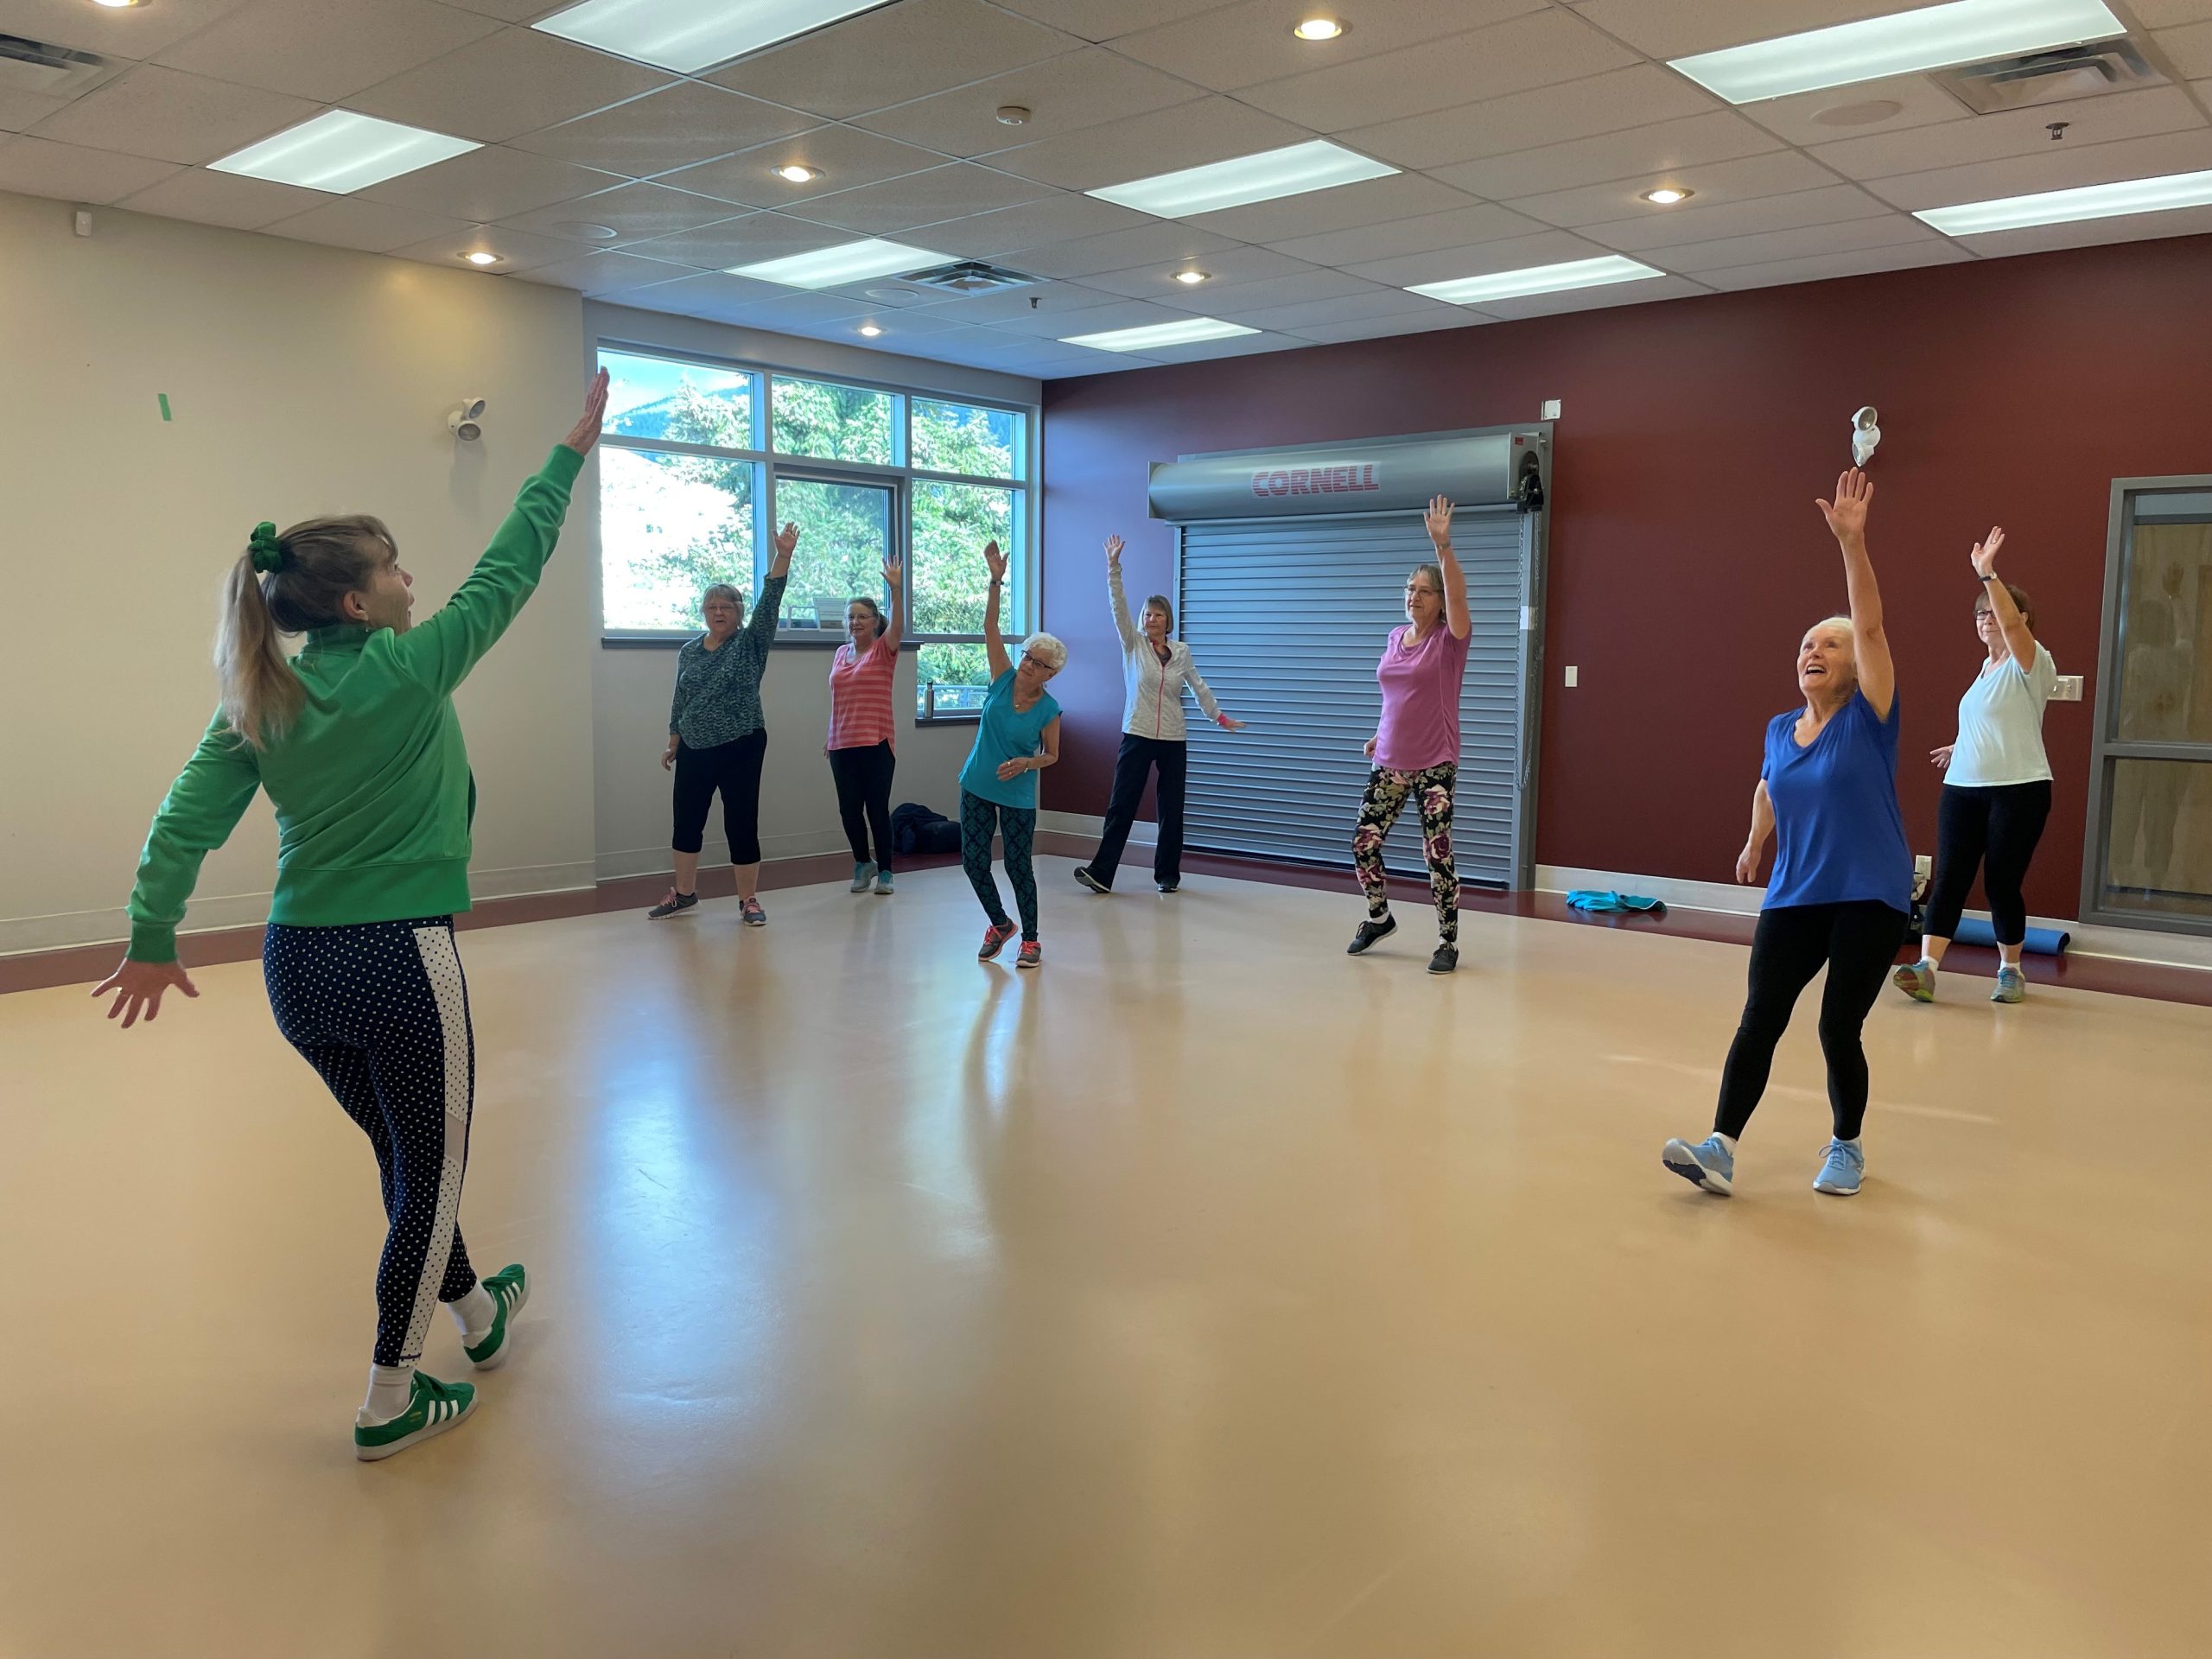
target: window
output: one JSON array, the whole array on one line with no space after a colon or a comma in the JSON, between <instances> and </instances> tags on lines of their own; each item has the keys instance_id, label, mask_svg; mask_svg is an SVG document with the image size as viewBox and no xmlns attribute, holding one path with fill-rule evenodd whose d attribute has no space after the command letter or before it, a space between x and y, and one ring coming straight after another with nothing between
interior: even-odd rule
<instances>
[{"instance_id":1,"label":"window","mask_svg":"<svg viewBox=\"0 0 2212 1659\"><path fill-rule=\"evenodd\" d=\"M1010 558L1000 626L1011 642L1028 632L1027 411L611 346L600 353L612 384L601 466L604 625L611 637L677 641L697 632L702 590L723 581L755 600L769 556L771 519L797 523L803 531L785 595L779 637L786 645L838 637L849 599L863 594L888 603L880 571L894 554L905 566L906 637L918 644L918 716L973 715L988 681L982 626L989 582L982 546L995 538Z\"/></svg>"}]
</instances>

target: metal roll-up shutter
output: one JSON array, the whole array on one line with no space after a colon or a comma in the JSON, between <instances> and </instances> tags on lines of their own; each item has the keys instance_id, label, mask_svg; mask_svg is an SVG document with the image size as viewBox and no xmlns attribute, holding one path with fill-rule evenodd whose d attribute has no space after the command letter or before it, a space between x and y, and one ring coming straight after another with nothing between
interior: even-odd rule
<instances>
[{"instance_id":1,"label":"metal roll-up shutter","mask_svg":"<svg viewBox=\"0 0 2212 1659\"><path fill-rule=\"evenodd\" d=\"M1193 717L1185 841L1194 849L1350 867L1351 837L1370 766L1361 747L1374 734L1381 709L1376 670L1391 629L1403 624L1402 587L1408 572L1433 556L1420 514L1393 513L1192 522L1182 527L1179 631L1225 710L1249 725L1234 734ZM1454 518L1453 546L1467 577L1472 632L1461 701L1462 747L1453 823L1456 861L1462 881L1505 887L1517 884L1523 737L1522 611L1528 588L1530 518L1509 508L1462 510ZM1417 819L1410 805L1386 843L1386 864L1394 873L1424 873Z\"/></svg>"}]
</instances>

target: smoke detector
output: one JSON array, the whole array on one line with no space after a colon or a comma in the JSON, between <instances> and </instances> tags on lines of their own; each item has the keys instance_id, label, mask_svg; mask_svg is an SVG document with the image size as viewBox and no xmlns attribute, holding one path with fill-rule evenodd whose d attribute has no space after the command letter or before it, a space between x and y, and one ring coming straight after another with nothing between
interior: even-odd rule
<instances>
[{"instance_id":1,"label":"smoke detector","mask_svg":"<svg viewBox=\"0 0 2212 1659\"><path fill-rule=\"evenodd\" d=\"M1991 60L1931 73L1930 78L1976 113L1993 113L2049 103L2167 85L2165 76L2150 63L2130 38L2122 37Z\"/></svg>"},{"instance_id":2,"label":"smoke detector","mask_svg":"<svg viewBox=\"0 0 2212 1659\"><path fill-rule=\"evenodd\" d=\"M1033 285L1041 279L977 261L963 261L904 274L900 281L961 295L977 295Z\"/></svg>"}]
</instances>

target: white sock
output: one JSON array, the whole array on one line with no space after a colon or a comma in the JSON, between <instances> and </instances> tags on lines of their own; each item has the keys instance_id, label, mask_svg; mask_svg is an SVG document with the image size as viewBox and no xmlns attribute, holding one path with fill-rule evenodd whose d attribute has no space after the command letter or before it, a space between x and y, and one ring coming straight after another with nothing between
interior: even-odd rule
<instances>
[{"instance_id":1,"label":"white sock","mask_svg":"<svg viewBox=\"0 0 2212 1659\"><path fill-rule=\"evenodd\" d=\"M358 1419L365 1426L387 1422L406 1410L411 1400L413 1365L386 1366L372 1363L368 1391Z\"/></svg>"},{"instance_id":2,"label":"white sock","mask_svg":"<svg viewBox=\"0 0 2212 1659\"><path fill-rule=\"evenodd\" d=\"M1840 1137L1835 1137L1837 1144L1856 1147L1859 1144L1859 1137L1853 1137L1848 1140L1844 1140Z\"/></svg>"},{"instance_id":3,"label":"white sock","mask_svg":"<svg viewBox=\"0 0 2212 1659\"><path fill-rule=\"evenodd\" d=\"M1716 1131L1712 1138L1717 1141L1724 1149L1732 1157L1737 1143L1736 1138Z\"/></svg>"},{"instance_id":4,"label":"white sock","mask_svg":"<svg viewBox=\"0 0 2212 1659\"><path fill-rule=\"evenodd\" d=\"M472 1342L489 1332L497 1315L497 1305L480 1281L460 1300L448 1305L462 1335Z\"/></svg>"}]
</instances>

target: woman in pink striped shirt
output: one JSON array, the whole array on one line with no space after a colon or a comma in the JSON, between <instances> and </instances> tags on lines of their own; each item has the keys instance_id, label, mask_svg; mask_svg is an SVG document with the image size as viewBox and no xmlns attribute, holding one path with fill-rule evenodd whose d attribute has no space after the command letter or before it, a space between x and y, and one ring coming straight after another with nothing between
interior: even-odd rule
<instances>
[{"instance_id":1,"label":"woman in pink striped shirt","mask_svg":"<svg viewBox=\"0 0 2212 1659\"><path fill-rule=\"evenodd\" d=\"M894 770L893 687L902 625L900 601L902 563L895 559L884 566L883 575L892 601L888 622L873 597L855 597L848 607L848 643L836 650L830 672L831 711L825 749L836 785L841 817L855 861L850 892L890 896L893 890L889 802Z\"/></svg>"}]
</instances>

